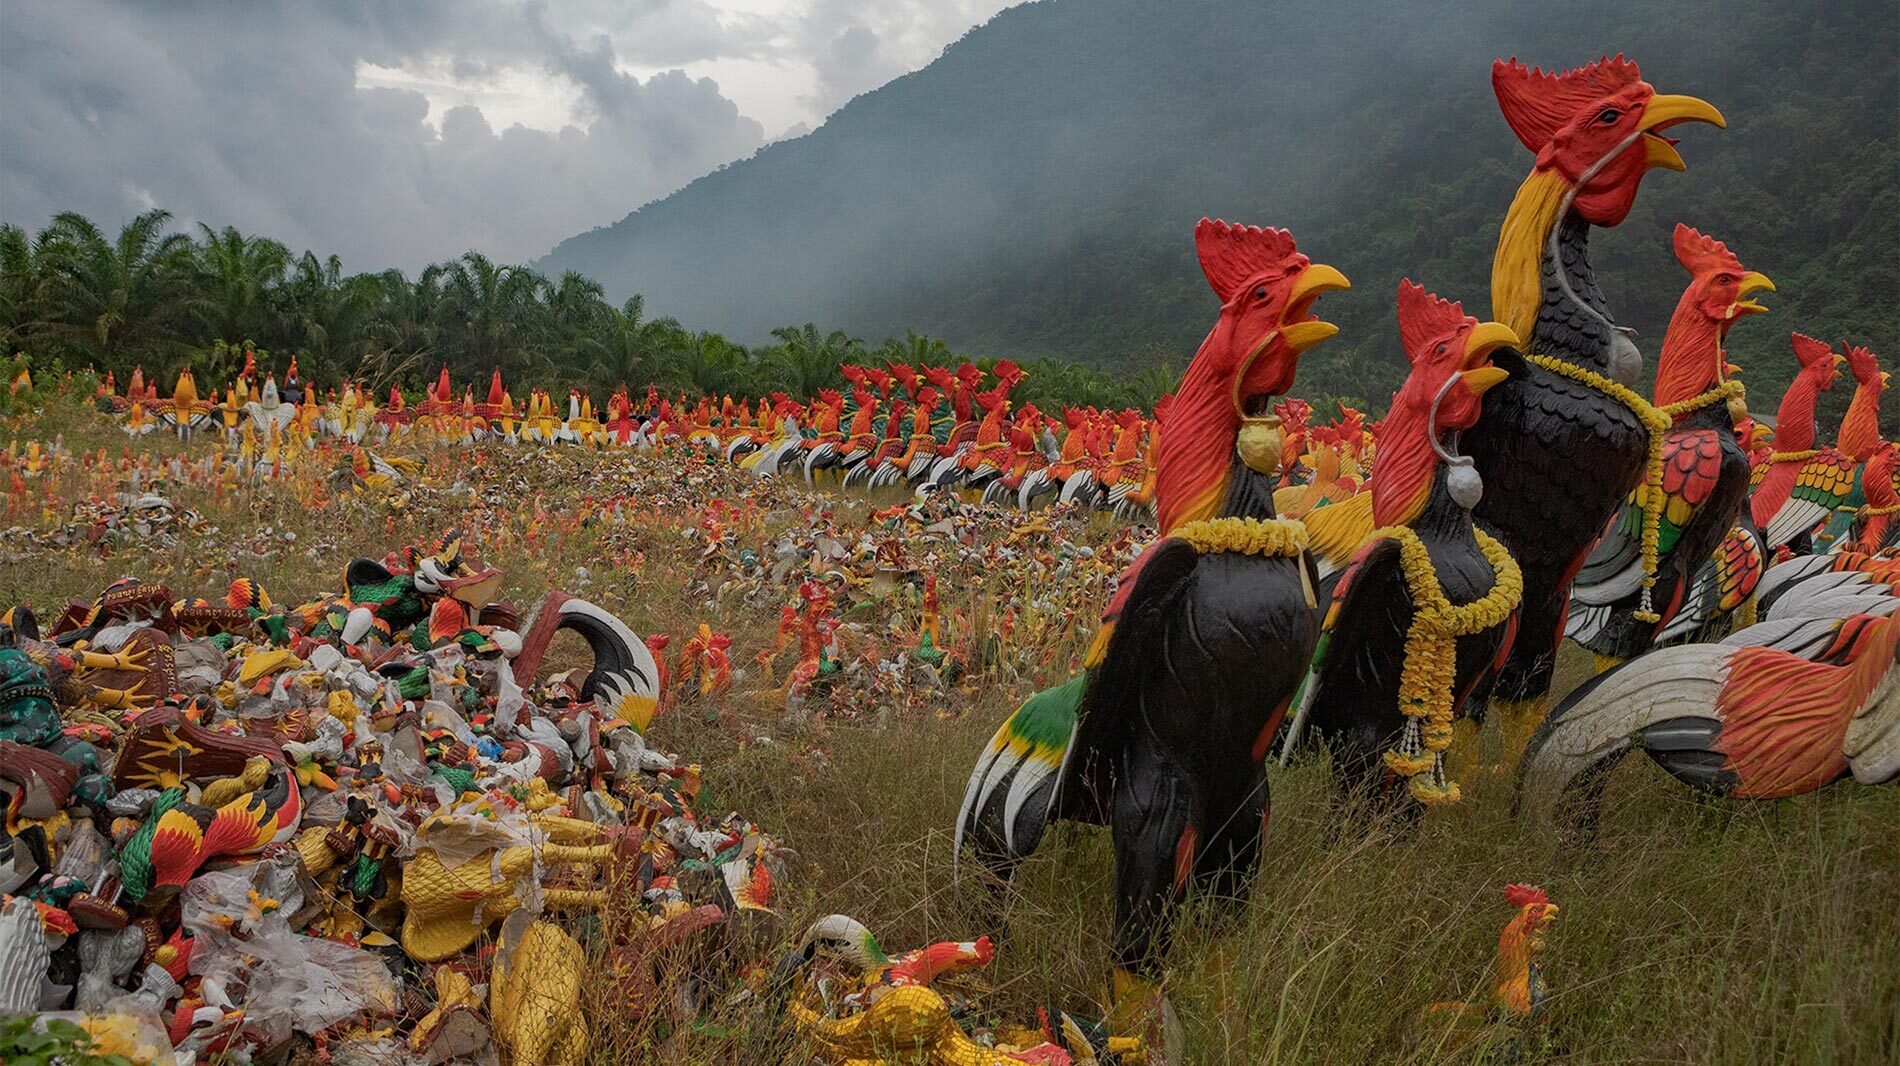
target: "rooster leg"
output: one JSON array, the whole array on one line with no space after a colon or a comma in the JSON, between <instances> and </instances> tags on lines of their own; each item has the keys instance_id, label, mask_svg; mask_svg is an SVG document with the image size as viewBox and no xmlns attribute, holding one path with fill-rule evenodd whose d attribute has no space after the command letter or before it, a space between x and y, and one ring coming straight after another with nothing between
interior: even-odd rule
<instances>
[{"instance_id":1,"label":"rooster leg","mask_svg":"<svg viewBox=\"0 0 1900 1066\"><path fill-rule=\"evenodd\" d=\"M1222 813L1209 815L1205 820L1207 829L1194 857L1194 886L1196 891L1226 901L1241 903L1246 899L1266 830L1269 811L1268 787L1264 776L1241 800Z\"/></svg>"},{"instance_id":2,"label":"rooster leg","mask_svg":"<svg viewBox=\"0 0 1900 1066\"><path fill-rule=\"evenodd\" d=\"M1168 943L1173 907L1193 867L1202 828L1193 819L1193 791L1178 769L1168 760L1137 745L1129 754L1115 788L1112 827L1116 900L1112 956L1116 969L1155 976Z\"/></svg>"}]
</instances>

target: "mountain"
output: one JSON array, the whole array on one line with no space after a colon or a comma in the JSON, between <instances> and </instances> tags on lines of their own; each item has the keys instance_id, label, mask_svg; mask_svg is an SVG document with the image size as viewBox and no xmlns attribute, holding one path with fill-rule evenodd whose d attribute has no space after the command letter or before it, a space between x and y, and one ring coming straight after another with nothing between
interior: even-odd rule
<instances>
[{"instance_id":1,"label":"mountain","mask_svg":"<svg viewBox=\"0 0 1900 1066\"><path fill-rule=\"evenodd\" d=\"M854 100L808 136L774 144L608 226L566 240L537 266L592 275L616 298L643 292L650 310L753 341L775 326L811 320L871 338L916 329L978 354L1063 358L1110 368L1187 360L1213 317L1214 303L1194 262L1190 229L1202 215L1291 228L1305 252L1344 271L1356 284L1322 309L1343 333L1303 363L1300 392L1382 401L1402 376L1392 309L1397 280L1408 275L1483 312L1498 221L1532 161L1499 117L1488 79L1496 56L1562 68L1624 50L1661 91L1700 95L1724 110L1730 128L1685 127L1686 174L1652 174L1627 222L1594 238L1592 254L1612 305L1651 358L1686 277L1670 255L1669 227L1681 219L1719 238L1779 284L1770 315L1737 328L1731 350L1767 410L1794 370L1788 330L1856 340L1900 359L1894 304L1900 291L1900 162L1894 101L1900 98L1900 15L1890 0L1684 0L1675 4L1470 2L1229 3L1212 0L1045 0L1006 10L953 45L932 65Z\"/></svg>"}]
</instances>

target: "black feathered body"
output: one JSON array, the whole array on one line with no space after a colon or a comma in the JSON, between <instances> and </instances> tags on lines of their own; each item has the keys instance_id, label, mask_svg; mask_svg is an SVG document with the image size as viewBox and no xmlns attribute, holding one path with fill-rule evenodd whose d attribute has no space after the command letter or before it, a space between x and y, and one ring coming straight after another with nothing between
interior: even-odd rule
<instances>
[{"instance_id":1,"label":"black feathered body","mask_svg":"<svg viewBox=\"0 0 1900 1066\"><path fill-rule=\"evenodd\" d=\"M1492 693L1507 700L1534 697L1548 692L1557 643L1563 633L1570 582L1611 518L1645 475L1648 453L1648 430L1634 412L1610 395L1527 361L1514 351L1499 350L1492 361L1512 373L1510 379L1486 392L1480 421L1461 436L1461 449L1472 457L1486 487L1475 518L1505 544L1523 569L1524 592L1518 636ZM1561 223L1556 257L1544 256L1543 295L1529 350L1551 356L1600 374L1608 371L1612 337L1608 311L1587 259L1588 224L1572 214Z\"/></svg>"}]
</instances>

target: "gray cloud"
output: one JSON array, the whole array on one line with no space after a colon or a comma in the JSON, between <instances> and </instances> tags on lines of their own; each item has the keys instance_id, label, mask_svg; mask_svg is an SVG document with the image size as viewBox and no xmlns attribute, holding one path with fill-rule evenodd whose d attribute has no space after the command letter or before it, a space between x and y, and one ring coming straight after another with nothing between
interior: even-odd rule
<instances>
[{"instance_id":1,"label":"gray cloud","mask_svg":"<svg viewBox=\"0 0 1900 1066\"><path fill-rule=\"evenodd\" d=\"M534 258L565 237L611 220L763 145L768 132L712 80L688 74L695 65L738 62L749 78L783 73L783 89L751 82L749 99L798 99L813 125L849 98L928 62L948 42L1004 5L1003 0L787 0L777 11L733 10L714 0L436 0L150 4L120 0L0 1L0 220L36 229L61 210L80 210L109 229L149 206L166 206L184 223L203 221L279 237L295 248L340 253L348 269L415 268L474 247L504 261ZM390 70L427 66L463 83L493 82L510 70L530 70L579 94L572 125L556 131L497 125L473 106L434 111L414 88L358 85L359 63Z\"/></svg>"},{"instance_id":2,"label":"gray cloud","mask_svg":"<svg viewBox=\"0 0 1900 1066\"><path fill-rule=\"evenodd\" d=\"M642 80L617 70L615 46L605 35L578 40L546 24L539 6L302 5L172 5L159 8L94 0L64 0L57 4L6 4L0 62L0 218L33 228L59 210L80 210L109 227L154 203L187 221L203 220L276 236L296 247L339 252L350 269L410 268L475 247L501 259L530 259L566 235L601 224L761 145L765 133L712 83L674 70ZM466 71L507 64L535 64L580 86L588 124L550 132L516 126L497 131L472 107L450 110L430 129L428 102L419 92L355 86L358 61L390 66L430 54L453 54Z\"/></svg>"}]
</instances>

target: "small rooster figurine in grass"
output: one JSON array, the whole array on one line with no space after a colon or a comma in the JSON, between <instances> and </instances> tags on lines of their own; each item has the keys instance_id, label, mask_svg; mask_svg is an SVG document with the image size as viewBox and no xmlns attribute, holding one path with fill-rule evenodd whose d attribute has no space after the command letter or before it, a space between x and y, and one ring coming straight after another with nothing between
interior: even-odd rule
<instances>
[{"instance_id":1,"label":"small rooster figurine in grass","mask_svg":"<svg viewBox=\"0 0 1900 1066\"><path fill-rule=\"evenodd\" d=\"M1560 911L1540 886L1510 883L1505 889L1506 902L1515 910L1499 936L1488 997L1483 1002L1444 1002L1432 1004L1426 1016L1444 1026L1427 1026L1432 1038L1440 1041L1441 1050L1458 1050L1476 1039L1486 1026L1500 1023L1537 1022L1543 1015L1547 993L1538 959L1544 949L1544 936Z\"/></svg>"}]
</instances>

